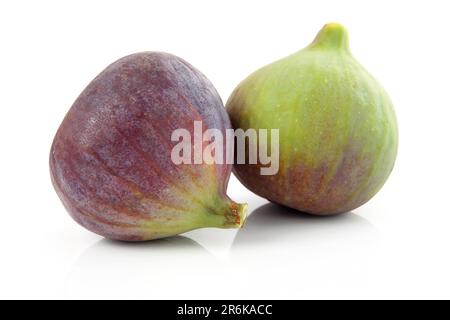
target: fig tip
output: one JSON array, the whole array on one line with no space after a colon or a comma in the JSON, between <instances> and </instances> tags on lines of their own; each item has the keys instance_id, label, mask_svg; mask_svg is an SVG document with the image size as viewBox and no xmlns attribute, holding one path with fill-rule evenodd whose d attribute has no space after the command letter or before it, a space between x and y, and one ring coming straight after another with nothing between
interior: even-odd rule
<instances>
[{"instance_id":1,"label":"fig tip","mask_svg":"<svg viewBox=\"0 0 450 320\"><path fill-rule=\"evenodd\" d=\"M339 49L337 50L349 51L349 41L348 32L346 28L342 24L335 22L329 22L331 23L326 23L318 33L316 37L310 46L312 48Z\"/></svg>"}]
</instances>

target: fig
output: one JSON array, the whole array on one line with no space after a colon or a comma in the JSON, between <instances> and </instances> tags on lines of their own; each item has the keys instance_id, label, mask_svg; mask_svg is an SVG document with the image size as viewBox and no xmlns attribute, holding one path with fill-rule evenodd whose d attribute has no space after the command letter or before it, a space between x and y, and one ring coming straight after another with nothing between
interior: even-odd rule
<instances>
[{"instance_id":1,"label":"fig","mask_svg":"<svg viewBox=\"0 0 450 320\"><path fill-rule=\"evenodd\" d=\"M208 79L187 62L171 54L158 52L145 52L130 55L111 64L90 83L76 100L66 115L55 136L50 153L50 169L53 185L63 204L74 220L89 230L107 238L126 241L143 241L171 236L201 227L233 228L242 226L246 205L233 202L226 194L226 190L232 165L215 163L177 164L170 158L173 147L172 132L181 128L194 135L195 121L203 126L199 129L214 129L223 132L231 127L230 121L219 95Z\"/></svg>"},{"instance_id":2,"label":"fig","mask_svg":"<svg viewBox=\"0 0 450 320\"><path fill-rule=\"evenodd\" d=\"M273 175L261 175L259 168L262 164L237 164L234 168L235 175L247 188L270 201L308 213L319 215L331 215L350 211L364 204L378 192L392 171L397 153L398 133L396 118L391 100L379 83L352 56L348 43L348 33L341 24L331 23L324 26L309 46L287 57L261 68L242 81L232 93L226 105L233 127L243 129L279 129L279 171Z\"/></svg>"}]
</instances>

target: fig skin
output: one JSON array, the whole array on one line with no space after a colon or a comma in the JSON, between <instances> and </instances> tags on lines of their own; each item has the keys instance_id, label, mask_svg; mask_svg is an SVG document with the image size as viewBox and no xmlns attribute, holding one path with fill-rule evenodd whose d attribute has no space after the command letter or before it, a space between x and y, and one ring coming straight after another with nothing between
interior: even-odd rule
<instances>
[{"instance_id":1,"label":"fig skin","mask_svg":"<svg viewBox=\"0 0 450 320\"><path fill-rule=\"evenodd\" d=\"M344 27L336 23L325 25L311 45L296 53L259 69L239 84L230 97L226 105L234 128L278 129L280 137L280 160L278 174L270 176L260 175L260 165L242 164L233 166L236 176L248 189L269 200L310 214L329 215L348 212L364 204L380 190L393 169L398 147L398 132L395 114L390 98L381 85L353 58L348 45L348 34Z\"/></svg>"},{"instance_id":2,"label":"fig skin","mask_svg":"<svg viewBox=\"0 0 450 320\"><path fill-rule=\"evenodd\" d=\"M171 150L176 143L171 141L172 131L179 128L188 129L193 137L194 121L203 121L203 129L214 128L223 131L231 127L229 119L218 93L206 77L185 61L173 55L159 52L143 52L124 57L109 66L92 81L77 99L65 117L56 134L50 151L50 171L53 184L66 209L75 221L89 230L107 238L128 241L141 241L167 237L201 227L216 227L225 228L240 227L244 219L245 205L233 202L225 194L231 170L231 165L186 164L176 165L171 161Z\"/></svg>"}]
</instances>

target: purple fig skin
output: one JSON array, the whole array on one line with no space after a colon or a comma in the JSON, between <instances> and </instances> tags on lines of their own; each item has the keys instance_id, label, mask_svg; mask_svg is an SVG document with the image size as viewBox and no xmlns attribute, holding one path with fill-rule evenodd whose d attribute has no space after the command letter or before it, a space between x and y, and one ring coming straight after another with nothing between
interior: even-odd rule
<instances>
[{"instance_id":1,"label":"purple fig skin","mask_svg":"<svg viewBox=\"0 0 450 320\"><path fill-rule=\"evenodd\" d=\"M110 65L92 81L77 99L65 117L56 134L50 151L50 170L53 185L64 206L75 221L89 230L108 238L126 241L142 241L171 236L200 227L239 227L243 224L245 206L233 202L225 194L232 166L224 164L175 165L171 160L171 150L176 143L171 141L171 135L174 129L185 128L193 135L194 121L203 121L203 130L211 128L220 129L224 135L226 129L231 128L230 121L218 93L206 77L185 61L173 55L159 52L144 52L125 57Z\"/></svg>"}]
</instances>

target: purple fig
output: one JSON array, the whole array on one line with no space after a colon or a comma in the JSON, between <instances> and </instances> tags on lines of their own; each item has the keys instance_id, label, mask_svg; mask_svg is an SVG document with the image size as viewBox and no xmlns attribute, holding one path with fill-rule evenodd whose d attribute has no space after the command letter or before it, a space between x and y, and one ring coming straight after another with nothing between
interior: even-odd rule
<instances>
[{"instance_id":1,"label":"purple fig","mask_svg":"<svg viewBox=\"0 0 450 320\"><path fill-rule=\"evenodd\" d=\"M87 229L108 238L127 241L141 241L171 236L201 227L233 228L242 226L244 217L245 205L235 203L227 197L226 191L231 169L231 164L175 164L171 158L171 152L175 144L170 137L175 129L183 128L194 135L194 121L201 121L203 129L214 128L225 134L225 130L231 128L229 119L218 93L207 78L184 60L166 53L148 52L127 56L110 65L92 81L76 100L57 131L50 153L50 168L52 181L58 195L72 218ZM222 152L226 153L228 147L224 144Z\"/></svg>"}]
</instances>

